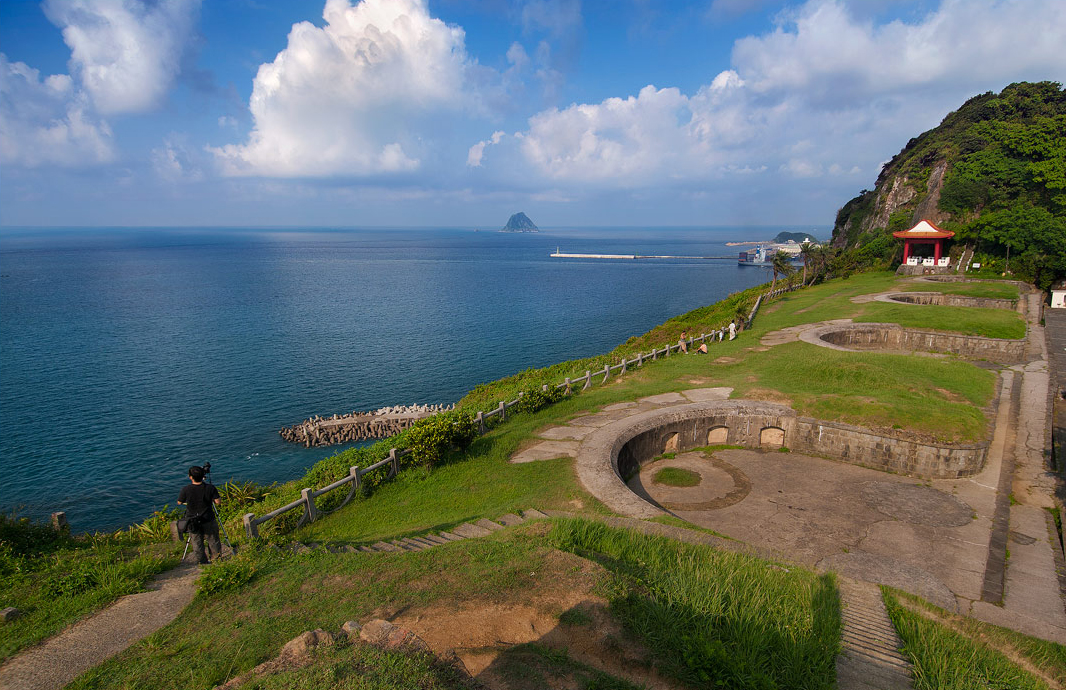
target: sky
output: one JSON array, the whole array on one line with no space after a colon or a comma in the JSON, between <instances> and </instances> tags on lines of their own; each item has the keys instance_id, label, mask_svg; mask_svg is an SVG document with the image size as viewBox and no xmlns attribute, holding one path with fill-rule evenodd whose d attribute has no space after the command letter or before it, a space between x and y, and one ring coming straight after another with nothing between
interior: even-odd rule
<instances>
[{"instance_id":1,"label":"sky","mask_svg":"<svg viewBox=\"0 0 1066 690\"><path fill-rule=\"evenodd\" d=\"M542 227L590 226L831 225L837 209L862 190L873 188L880 168L913 137L934 126L969 97L1019 81L1062 80L1066 75L1066 3L1061 0L702 0L82 0L4 0L0 5L0 226L398 226L501 227L512 212L523 211Z\"/></svg>"}]
</instances>

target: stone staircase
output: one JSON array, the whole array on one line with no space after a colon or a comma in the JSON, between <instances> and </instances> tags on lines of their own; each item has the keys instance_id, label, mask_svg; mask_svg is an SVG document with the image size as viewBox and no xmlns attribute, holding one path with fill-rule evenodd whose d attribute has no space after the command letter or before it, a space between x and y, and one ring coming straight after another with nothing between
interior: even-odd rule
<instances>
[{"instance_id":1,"label":"stone staircase","mask_svg":"<svg viewBox=\"0 0 1066 690\"><path fill-rule=\"evenodd\" d=\"M297 553L305 553L318 548L324 548L332 553L353 552L373 553L378 552L404 552L421 551L454 541L485 536L509 526L520 524L529 520L549 518L547 514L535 509L522 510L520 515L509 513L500 516L494 521L483 518L476 521L461 524L451 530L414 537L410 537L389 541L379 541L370 545L362 545L358 546L346 545L341 546L297 543L292 546L292 550Z\"/></svg>"},{"instance_id":2,"label":"stone staircase","mask_svg":"<svg viewBox=\"0 0 1066 690\"><path fill-rule=\"evenodd\" d=\"M878 584L843 578L839 578L842 603L843 633L843 649L837 660L837 680L839 690L911 690L911 666L899 651L901 644L883 602Z\"/></svg>"}]
</instances>

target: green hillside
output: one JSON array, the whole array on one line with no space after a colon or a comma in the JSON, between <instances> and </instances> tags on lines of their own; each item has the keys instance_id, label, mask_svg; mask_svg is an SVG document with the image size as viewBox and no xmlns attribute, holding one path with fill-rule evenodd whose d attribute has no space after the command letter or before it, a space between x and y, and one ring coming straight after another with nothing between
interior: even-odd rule
<instances>
[{"instance_id":1,"label":"green hillside","mask_svg":"<svg viewBox=\"0 0 1066 690\"><path fill-rule=\"evenodd\" d=\"M971 98L936 127L911 140L883 169L873 190L864 190L839 210L832 236L837 247L862 247L888 258L898 259L900 248L889 233L907 228L924 218L956 233L954 255L961 255L963 247L973 247L976 259L996 273L1010 271L1045 288L1057 277L1066 276L1066 93L1057 82L1013 83L998 94L990 92Z\"/></svg>"}]
</instances>

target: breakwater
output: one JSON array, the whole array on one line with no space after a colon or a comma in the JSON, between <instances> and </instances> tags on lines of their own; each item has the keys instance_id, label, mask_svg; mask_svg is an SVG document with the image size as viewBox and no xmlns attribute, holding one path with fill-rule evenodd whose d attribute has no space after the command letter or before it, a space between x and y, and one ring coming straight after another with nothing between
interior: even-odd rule
<instances>
[{"instance_id":1,"label":"breakwater","mask_svg":"<svg viewBox=\"0 0 1066 690\"><path fill-rule=\"evenodd\" d=\"M356 411L341 415L335 414L330 417L315 416L295 425L283 428L279 432L283 439L289 442L302 444L306 447L335 445L355 441L386 438L406 429L417 421L444 411L454 409L454 405L432 405L390 406L371 411Z\"/></svg>"}]
</instances>

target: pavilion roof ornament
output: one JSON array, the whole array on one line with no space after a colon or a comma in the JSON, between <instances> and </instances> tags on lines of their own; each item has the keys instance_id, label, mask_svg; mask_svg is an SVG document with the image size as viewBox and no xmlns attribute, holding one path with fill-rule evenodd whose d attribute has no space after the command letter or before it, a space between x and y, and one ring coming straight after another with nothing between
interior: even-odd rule
<instances>
[{"instance_id":1,"label":"pavilion roof ornament","mask_svg":"<svg viewBox=\"0 0 1066 690\"><path fill-rule=\"evenodd\" d=\"M953 237L955 232L942 230L926 220L922 220L916 225L910 229L905 231L898 231L893 233L894 237L902 239L945 239Z\"/></svg>"}]
</instances>

